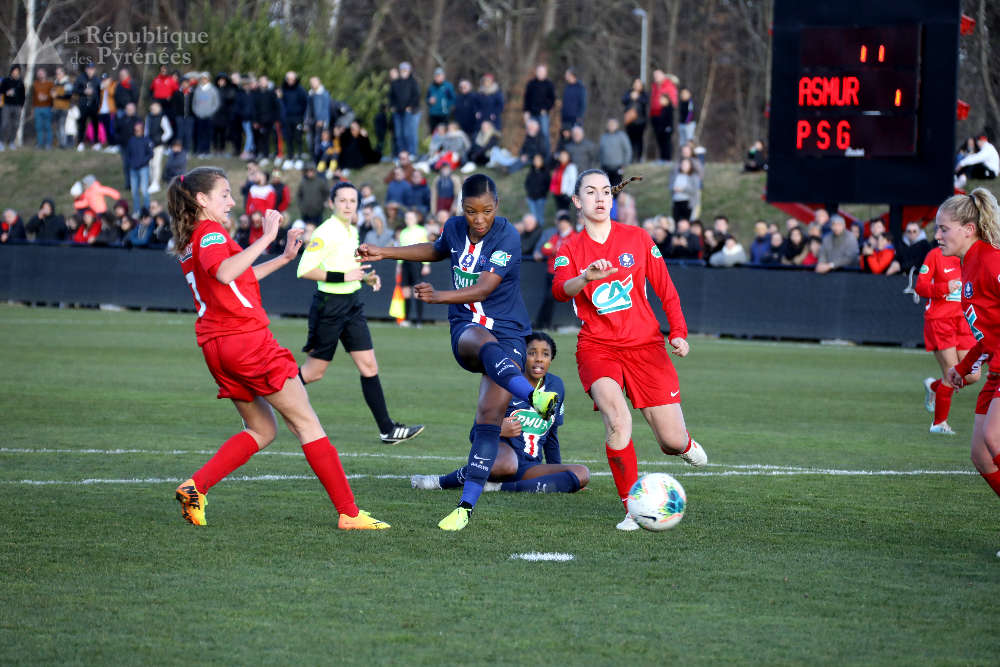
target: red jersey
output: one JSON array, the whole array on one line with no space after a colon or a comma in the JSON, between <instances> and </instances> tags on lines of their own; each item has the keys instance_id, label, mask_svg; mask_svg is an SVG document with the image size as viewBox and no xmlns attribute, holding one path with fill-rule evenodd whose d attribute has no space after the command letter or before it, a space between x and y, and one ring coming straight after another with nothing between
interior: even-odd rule
<instances>
[{"instance_id":1,"label":"red jersey","mask_svg":"<svg viewBox=\"0 0 1000 667\"><path fill-rule=\"evenodd\" d=\"M262 306L259 285L251 267L226 285L215 278L220 262L244 250L230 238L220 223L204 220L199 222L192 236L191 241L180 260L182 270L192 293L198 318L195 327L198 346L216 337L238 333L252 332L267 327L269 320Z\"/></svg>"},{"instance_id":2,"label":"red jersey","mask_svg":"<svg viewBox=\"0 0 1000 667\"><path fill-rule=\"evenodd\" d=\"M977 342L962 361L956 367L962 375L968 375L975 365L990 361L1000 348L1000 250L981 240L975 242L962 260L962 278L963 282L961 304L964 315Z\"/></svg>"},{"instance_id":3,"label":"red jersey","mask_svg":"<svg viewBox=\"0 0 1000 667\"><path fill-rule=\"evenodd\" d=\"M561 301L570 300L564 289L565 282L581 274L593 261L604 258L619 270L603 280L590 282L573 298L575 313L584 322L577 342L593 342L621 347L635 347L664 341L659 324L646 297L646 280L650 283L662 302L670 327L670 337L686 338L688 333L678 294L672 282L660 252L650 236L642 228L625 225L612 221L610 234L603 244L593 240L586 231L575 234L564 243L554 261L555 271L552 289L554 297Z\"/></svg>"},{"instance_id":4,"label":"red jersey","mask_svg":"<svg viewBox=\"0 0 1000 667\"><path fill-rule=\"evenodd\" d=\"M920 269L914 290L918 295L927 299L925 311L925 320L962 316L961 298L961 287L953 292L948 290L948 283L953 280L962 281L962 264L958 257L944 256L939 248L934 248L928 252Z\"/></svg>"}]
</instances>

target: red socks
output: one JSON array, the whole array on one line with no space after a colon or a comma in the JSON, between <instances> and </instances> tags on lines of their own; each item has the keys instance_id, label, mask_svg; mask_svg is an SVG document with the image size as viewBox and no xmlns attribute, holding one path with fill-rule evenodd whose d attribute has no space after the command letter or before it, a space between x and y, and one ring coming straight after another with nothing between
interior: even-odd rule
<instances>
[{"instance_id":1,"label":"red socks","mask_svg":"<svg viewBox=\"0 0 1000 667\"><path fill-rule=\"evenodd\" d=\"M998 496L1000 496L1000 469L991 473L980 473L981 475ZM992 459L996 465L1000 468L1000 454Z\"/></svg>"},{"instance_id":2,"label":"red socks","mask_svg":"<svg viewBox=\"0 0 1000 667\"><path fill-rule=\"evenodd\" d=\"M1000 469L991 473L981 473L982 476L997 495L1000 496Z\"/></svg>"},{"instance_id":3,"label":"red socks","mask_svg":"<svg viewBox=\"0 0 1000 667\"><path fill-rule=\"evenodd\" d=\"M950 409L954 389L944 383L940 380L935 380L930 387L935 393L935 407L934 411L933 424L939 424L947 420Z\"/></svg>"},{"instance_id":4,"label":"red socks","mask_svg":"<svg viewBox=\"0 0 1000 667\"><path fill-rule=\"evenodd\" d=\"M259 450L259 446L252 436L246 431L242 431L227 440L210 460L203 465L192 477L199 492L204 494L226 476L247 462L251 456Z\"/></svg>"},{"instance_id":5,"label":"red socks","mask_svg":"<svg viewBox=\"0 0 1000 667\"><path fill-rule=\"evenodd\" d=\"M321 482L339 513L354 517L358 515L359 510L354 501L354 497L338 455L336 448L331 444L327 437L324 437L302 445L302 449L309 464Z\"/></svg>"},{"instance_id":6,"label":"red socks","mask_svg":"<svg viewBox=\"0 0 1000 667\"><path fill-rule=\"evenodd\" d=\"M615 450L606 445L606 454L618 494L624 504L632 485L638 480L637 459L632 440L630 439L627 446L620 450Z\"/></svg>"}]
</instances>

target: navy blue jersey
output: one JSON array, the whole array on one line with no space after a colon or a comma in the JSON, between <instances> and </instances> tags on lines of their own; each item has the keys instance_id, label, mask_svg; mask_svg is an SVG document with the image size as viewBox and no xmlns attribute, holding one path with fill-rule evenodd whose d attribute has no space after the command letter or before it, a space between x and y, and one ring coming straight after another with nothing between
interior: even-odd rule
<instances>
[{"instance_id":1,"label":"navy blue jersey","mask_svg":"<svg viewBox=\"0 0 1000 667\"><path fill-rule=\"evenodd\" d=\"M491 228L479 243L472 243L468 237L468 224L464 216L455 216L448 220L434 246L438 253L449 253L452 267L453 287L458 290L478 283L479 274L485 271L496 273L502 280L495 290L482 302L449 305L449 322L452 327L465 323L479 324L492 331L499 337L523 337L531 332L530 321L520 290L520 236L512 224L502 217L496 217Z\"/></svg>"},{"instance_id":2,"label":"navy blue jersey","mask_svg":"<svg viewBox=\"0 0 1000 667\"><path fill-rule=\"evenodd\" d=\"M551 418L546 421L534 410L530 402L513 397L506 411L506 417L515 416L521 424L523 430L520 436L504 439L522 459L527 459L541 463L543 451L548 464L561 463L557 429L563 423L565 387L561 378L551 373L545 376L542 387L543 391L553 391L558 394L557 405Z\"/></svg>"}]
</instances>

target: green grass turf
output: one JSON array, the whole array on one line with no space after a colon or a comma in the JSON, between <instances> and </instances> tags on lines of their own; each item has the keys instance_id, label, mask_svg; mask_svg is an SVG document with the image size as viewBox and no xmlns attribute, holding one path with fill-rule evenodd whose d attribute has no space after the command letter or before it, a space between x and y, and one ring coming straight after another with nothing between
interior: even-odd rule
<instances>
[{"instance_id":1,"label":"green grass turf","mask_svg":"<svg viewBox=\"0 0 1000 667\"><path fill-rule=\"evenodd\" d=\"M211 492L206 529L182 523L172 490L240 426L229 401L214 401L215 388L194 342L192 314L42 309L0 306L0 364L4 379L0 471L4 518L0 525L0 663L272 663L529 664L713 663L996 664L1000 615L999 502L972 469L967 452L975 390L959 392L952 408L956 438L928 435L921 380L937 368L929 354L898 349L758 343L692 337L692 355L678 363L688 424L711 458L705 475L661 455L637 412L634 432L642 471L669 471L684 483L690 501L686 518L669 533L619 533L613 526L623 515L603 459L602 426L576 380L573 336L561 335L553 370L566 379L567 423L560 431L564 461L587 463L595 474L589 489L574 495L486 494L466 531L446 535L435 526L457 501L457 491L414 492L403 475L448 471L464 460L478 381L453 363L445 326L416 330L373 324L381 373L394 418L428 425L418 440L394 447L379 444L352 365L339 355L324 381L310 387L313 404L341 453L360 505L394 525L383 533L344 533L334 530L336 515L287 431L235 475L304 477L283 481L224 481ZM285 319L271 323L278 340L297 352L304 338L305 320ZM531 551L572 553L573 561L537 563L510 560L511 554ZM953 474L833 476L825 470L957 471ZM809 474L764 474L752 465L807 467ZM149 480L145 482L31 485L22 482L87 480ZM86 449L141 451L115 454L85 453Z\"/></svg>"}]
</instances>

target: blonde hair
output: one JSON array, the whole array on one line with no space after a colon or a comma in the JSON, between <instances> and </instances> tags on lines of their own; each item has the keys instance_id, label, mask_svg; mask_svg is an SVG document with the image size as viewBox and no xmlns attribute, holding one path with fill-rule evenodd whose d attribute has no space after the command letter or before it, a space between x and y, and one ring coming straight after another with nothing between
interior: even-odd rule
<instances>
[{"instance_id":1,"label":"blonde hair","mask_svg":"<svg viewBox=\"0 0 1000 667\"><path fill-rule=\"evenodd\" d=\"M228 178L223 170L216 167L198 167L184 174L174 177L168 187L167 196L167 207L171 220L170 226L174 242L172 253L180 257L184 254L199 220L202 209L195 198L197 193L208 194L214 187L217 180Z\"/></svg>"},{"instance_id":2,"label":"blonde hair","mask_svg":"<svg viewBox=\"0 0 1000 667\"><path fill-rule=\"evenodd\" d=\"M944 201L938 209L939 214L946 215L960 224L973 224L979 238L1000 250L1000 208L997 200L993 193L983 187L974 189L970 194L955 195Z\"/></svg>"}]
</instances>

